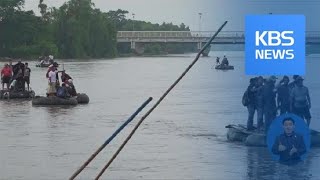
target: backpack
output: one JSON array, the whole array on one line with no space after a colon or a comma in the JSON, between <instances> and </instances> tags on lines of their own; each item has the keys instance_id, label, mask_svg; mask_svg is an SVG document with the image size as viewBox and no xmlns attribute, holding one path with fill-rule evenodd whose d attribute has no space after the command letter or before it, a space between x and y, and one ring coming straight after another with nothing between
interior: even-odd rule
<instances>
[{"instance_id":1,"label":"backpack","mask_svg":"<svg viewBox=\"0 0 320 180\"><path fill-rule=\"evenodd\" d=\"M243 106L248 106L250 101L249 96L248 88L244 93L242 98L242 102Z\"/></svg>"}]
</instances>

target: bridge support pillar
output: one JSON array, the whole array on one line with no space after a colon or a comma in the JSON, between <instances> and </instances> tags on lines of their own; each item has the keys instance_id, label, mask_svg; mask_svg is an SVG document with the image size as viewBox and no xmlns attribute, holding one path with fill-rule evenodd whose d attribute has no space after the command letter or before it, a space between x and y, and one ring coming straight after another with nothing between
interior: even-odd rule
<instances>
[{"instance_id":1,"label":"bridge support pillar","mask_svg":"<svg viewBox=\"0 0 320 180\"><path fill-rule=\"evenodd\" d=\"M136 43L133 41L131 41L131 49L135 49Z\"/></svg>"},{"instance_id":2,"label":"bridge support pillar","mask_svg":"<svg viewBox=\"0 0 320 180\"><path fill-rule=\"evenodd\" d=\"M211 48L211 44L209 47L208 45L208 49L207 47L202 54L202 55L207 57L209 55ZM198 50L200 51L201 50L203 46L202 47L202 42L198 42L197 45Z\"/></svg>"},{"instance_id":3,"label":"bridge support pillar","mask_svg":"<svg viewBox=\"0 0 320 180\"><path fill-rule=\"evenodd\" d=\"M131 48L135 54L140 55L142 55L143 54L145 49L144 48L144 44L142 43L137 43L133 41L131 41Z\"/></svg>"},{"instance_id":4,"label":"bridge support pillar","mask_svg":"<svg viewBox=\"0 0 320 180\"><path fill-rule=\"evenodd\" d=\"M202 42L198 42L197 44L197 48L199 51L202 47Z\"/></svg>"}]
</instances>

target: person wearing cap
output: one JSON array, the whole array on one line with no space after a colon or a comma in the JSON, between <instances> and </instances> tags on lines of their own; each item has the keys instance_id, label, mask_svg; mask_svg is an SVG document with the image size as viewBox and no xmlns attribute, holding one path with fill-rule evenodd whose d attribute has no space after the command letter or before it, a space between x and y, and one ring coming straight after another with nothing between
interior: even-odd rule
<instances>
[{"instance_id":1,"label":"person wearing cap","mask_svg":"<svg viewBox=\"0 0 320 180\"><path fill-rule=\"evenodd\" d=\"M311 107L311 99L310 97L308 88L303 85L303 81L304 79L300 76L296 78L296 85L293 89L290 96L290 107L292 112L297 115L306 120L308 126L310 125L311 119L310 109Z\"/></svg>"},{"instance_id":2,"label":"person wearing cap","mask_svg":"<svg viewBox=\"0 0 320 180\"><path fill-rule=\"evenodd\" d=\"M4 84L6 84L8 90L9 88L10 82L12 75L12 71L9 65L7 64L6 63L4 67L1 71L2 88L4 91Z\"/></svg>"},{"instance_id":3,"label":"person wearing cap","mask_svg":"<svg viewBox=\"0 0 320 180\"><path fill-rule=\"evenodd\" d=\"M255 103L255 99L254 101L255 95L255 87L257 78L251 78L250 81L250 83L246 91L247 91L248 95L247 94L248 100L247 108L248 110L248 115L247 126L247 130L250 131L254 130L253 121L256 108Z\"/></svg>"},{"instance_id":4,"label":"person wearing cap","mask_svg":"<svg viewBox=\"0 0 320 180\"><path fill-rule=\"evenodd\" d=\"M57 74L56 70L53 66L49 68L48 79L49 83L48 84L48 93L47 91L48 96L55 96L56 94L56 92Z\"/></svg>"},{"instance_id":5,"label":"person wearing cap","mask_svg":"<svg viewBox=\"0 0 320 180\"><path fill-rule=\"evenodd\" d=\"M280 115L286 113L290 112L290 94L289 81L290 81L288 76L284 76L282 80L279 83L277 87L277 94L278 92L277 101L277 106L280 111Z\"/></svg>"},{"instance_id":6,"label":"person wearing cap","mask_svg":"<svg viewBox=\"0 0 320 180\"><path fill-rule=\"evenodd\" d=\"M49 78L49 73L51 70L55 70L55 68L53 64L52 64L48 66L48 71L47 69L46 77Z\"/></svg>"},{"instance_id":7,"label":"person wearing cap","mask_svg":"<svg viewBox=\"0 0 320 180\"><path fill-rule=\"evenodd\" d=\"M276 99L276 90L275 86L276 80L277 78L274 76L270 76L266 82L263 89L263 108L265 124L265 132L266 134L268 130L271 123L275 118L277 114Z\"/></svg>"},{"instance_id":8,"label":"person wearing cap","mask_svg":"<svg viewBox=\"0 0 320 180\"><path fill-rule=\"evenodd\" d=\"M249 131L254 129L253 122L255 111L257 111L257 130L260 131L263 129L263 98L262 94L263 84L263 77L261 76L259 77L251 78L250 80L250 84L248 88L249 103L247 107L248 109L248 115L247 128Z\"/></svg>"},{"instance_id":9,"label":"person wearing cap","mask_svg":"<svg viewBox=\"0 0 320 180\"><path fill-rule=\"evenodd\" d=\"M300 76L298 75L293 75L293 81L288 84L288 86L290 90L290 91L295 87L296 83L297 76L298 77Z\"/></svg>"},{"instance_id":10,"label":"person wearing cap","mask_svg":"<svg viewBox=\"0 0 320 180\"><path fill-rule=\"evenodd\" d=\"M264 107L263 97L264 79L262 76L258 76L257 79L255 89L255 103L257 114L257 127L259 131L262 131L263 129L263 105Z\"/></svg>"}]
</instances>

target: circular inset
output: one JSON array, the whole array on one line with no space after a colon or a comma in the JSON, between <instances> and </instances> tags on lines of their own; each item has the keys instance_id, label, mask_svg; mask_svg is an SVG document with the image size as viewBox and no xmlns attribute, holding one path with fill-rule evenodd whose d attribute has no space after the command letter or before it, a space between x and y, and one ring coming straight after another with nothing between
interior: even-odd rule
<instances>
[{"instance_id":1,"label":"circular inset","mask_svg":"<svg viewBox=\"0 0 320 180\"><path fill-rule=\"evenodd\" d=\"M294 163L305 159L307 154L310 149L310 132L309 128L304 120L298 116L294 114L288 113L289 114L284 114L276 118L272 123L267 134L267 142L268 148L272 155L273 159L277 160L283 163L288 164Z\"/></svg>"}]
</instances>

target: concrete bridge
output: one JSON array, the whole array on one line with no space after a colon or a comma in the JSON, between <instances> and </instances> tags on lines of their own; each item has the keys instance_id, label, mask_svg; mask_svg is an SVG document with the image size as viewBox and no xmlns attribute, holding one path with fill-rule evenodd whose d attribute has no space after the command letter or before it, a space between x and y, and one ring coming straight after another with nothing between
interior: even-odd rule
<instances>
[{"instance_id":1,"label":"concrete bridge","mask_svg":"<svg viewBox=\"0 0 320 180\"><path fill-rule=\"evenodd\" d=\"M131 43L131 48L139 52L143 52L143 44L150 43L193 43L197 44L198 49L202 49L202 44L207 42L212 37L215 32L213 31L119 31L117 35L117 43ZM245 38L244 31L222 31L213 41L214 44L245 44ZM320 44L320 31L306 31L306 44Z\"/></svg>"}]
</instances>

